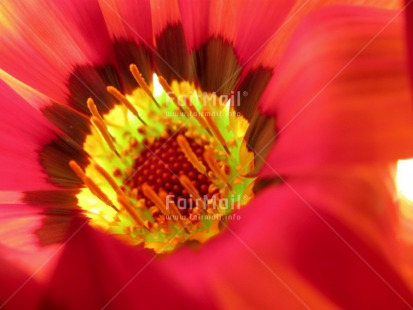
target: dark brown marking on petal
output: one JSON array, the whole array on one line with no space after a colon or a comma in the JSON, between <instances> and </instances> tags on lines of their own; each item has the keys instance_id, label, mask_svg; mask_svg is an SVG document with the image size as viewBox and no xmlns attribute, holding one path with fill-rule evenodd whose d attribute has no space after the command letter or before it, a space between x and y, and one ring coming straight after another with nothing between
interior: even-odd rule
<instances>
[{"instance_id":1,"label":"dark brown marking on petal","mask_svg":"<svg viewBox=\"0 0 413 310\"><path fill-rule=\"evenodd\" d=\"M47 175L50 182L60 187L71 188L76 188L82 186L82 182L72 170L69 165L69 160L75 160L83 169L89 162L88 155L79 144L66 137L58 136L56 138L44 146L39 152L41 163Z\"/></svg>"},{"instance_id":2,"label":"dark brown marking on petal","mask_svg":"<svg viewBox=\"0 0 413 310\"><path fill-rule=\"evenodd\" d=\"M156 38L157 55L155 55L155 59L159 72L170 84L172 80L187 80L192 81L192 75L193 63L192 56L188 54L182 24L178 23L168 25Z\"/></svg>"},{"instance_id":3,"label":"dark brown marking on petal","mask_svg":"<svg viewBox=\"0 0 413 310\"><path fill-rule=\"evenodd\" d=\"M251 121L255 113L259 113L258 110L258 104L262 95L272 76L272 69L270 68L259 67L247 73L247 74L240 83L237 88L235 98L239 98L239 99L234 106L236 111L241 113L247 120Z\"/></svg>"},{"instance_id":4,"label":"dark brown marking on petal","mask_svg":"<svg viewBox=\"0 0 413 310\"><path fill-rule=\"evenodd\" d=\"M197 78L201 88L204 91L215 92L219 95L227 95L234 89L239 80L241 72L241 67L238 61L238 58L232 45L228 42L221 38L212 38L200 46L195 52Z\"/></svg>"},{"instance_id":5,"label":"dark brown marking on petal","mask_svg":"<svg viewBox=\"0 0 413 310\"><path fill-rule=\"evenodd\" d=\"M77 200L76 196L80 191L77 189L70 189L68 190L52 190L34 191L30 191L24 192L23 197L23 202L28 205L36 206L45 207L49 210L50 208L58 210L63 209L71 209L76 208L78 200Z\"/></svg>"},{"instance_id":6,"label":"dark brown marking on petal","mask_svg":"<svg viewBox=\"0 0 413 310\"><path fill-rule=\"evenodd\" d=\"M87 106L87 100L89 97L93 98L98 109L101 114L105 114L113 107L115 102L111 96L106 90L107 85L111 85L120 90L120 80L116 69L113 65L100 66L84 65L75 67L68 81L68 89L70 90L69 101L73 108L86 115L90 115L90 112Z\"/></svg>"},{"instance_id":7,"label":"dark brown marking on petal","mask_svg":"<svg viewBox=\"0 0 413 310\"><path fill-rule=\"evenodd\" d=\"M282 181L278 178L274 177L270 177L266 178L259 178L255 181L254 185L253 190L254 193L258 193L263 190L270 186L276 185L280 183Z\"/></svg>"},{"instance_id":8,"label":"dark brown marking on petal","mask_svg":"<svg viewBox=\"0 0 413 310\"><path fill-rule=\"evenodd\" d=\"M138 87L137 83L130 71L129 66L131 64L136 64L143 77L148 85L152 83L153 64L152 63L152 53L144 44L138 45L134 41L129 41L125 39L119 39L115 38L113 43L122 79L124 90L126 94L130 94L135 89Z\"/></svg>"},{"instance_id":9,"label":"dark brown marking on petal","mask_svg":"<svg viewBox=\"0 0 413 310\"><path fill-rule=\"evenodd\" d=\"M25 192L24 195L23 200L26 204L43 208L43 210L40 214L45 216L42 221L41 227L35 231L40 246L45 246L66 241L72 230L74 223L85 221L85 218L81 209L77 205L78 201L76 195L79 191L78 189L69 190L55 190L35 191Z\"/></svg>"},{"instance_id":10,"label":"dark brown marking on petal","mask_svg":"<svg viewBox=\"0 0 413 310\"><path fill-rule=\"evenodd\" d=\"M86 136L91 133L90 126L90 122L88 118L75 110L69 107L55 103L54 103L41 109L46 118L52 122L56 126L66 134L80 145L84 143Z\"/></svg>"},{"instance_id":11,"label":"dark brown marking on petal","mask_svg":"<svg viewBox=\"0 0 413 310\"><path fill-rule=\"evenodd\" d=\"M276 140L275 118L260 114L255 114L246 133L245 138L249 150L254 152L254 154L258 154L259 156L256 155L254 159L255 167L251 174L251 175L255 175L260 171L264 164L265 160Z\"/></svg>"},{"instance_id":12,"label":"dark brown marking on petal","mask_svg":"<svg viewBox=\"0 0 413 310\"><path fill-rule=\"evenodd\" d=\"M42 226L35 232L40 246L45 246L62 243L66 241L71 235L75 230L73 229L74 223L79 227L86 220L80 210L76 209L63 209L65 213L53 213L53 211L44 218L42 222Z\"/></svg>"}]
</instances>

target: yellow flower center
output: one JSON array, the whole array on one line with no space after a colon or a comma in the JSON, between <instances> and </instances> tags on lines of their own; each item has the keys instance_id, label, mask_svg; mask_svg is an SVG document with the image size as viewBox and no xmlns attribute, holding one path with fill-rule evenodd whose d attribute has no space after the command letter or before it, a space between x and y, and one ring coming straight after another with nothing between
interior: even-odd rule
<instances>
[{"instance_id":1,"label":"yellow flower center","mask_svg":"<svg viewBox=\"0 0 413 310\"><path fill-rule=\"evenodd\" d=\"M131 65L131 71L139 86L131 95L124 95L114 87L108 85L107 90L120 103L104 116L99 113L92 99L87 100L91 114L92 132L86 139L83 147L91 157L91 162L84 170L74 161L70 161L70 166L86 185L77 196L79 205L90 219L90 225L115 235L133 245L140 244L159 253L167 253L184 244L196 245L206 241L220 232L225 221L232 217L231 213L252 199L255 178L246 176L254 167L254 155L247 148L243 139L248 127L248 122L235 112L236 96L220 96L210 93L204 93L189 82L172 82L170 86L163 78L155 75L152 85L146 84L135 65Z\"/></svg>"}]
</instances>

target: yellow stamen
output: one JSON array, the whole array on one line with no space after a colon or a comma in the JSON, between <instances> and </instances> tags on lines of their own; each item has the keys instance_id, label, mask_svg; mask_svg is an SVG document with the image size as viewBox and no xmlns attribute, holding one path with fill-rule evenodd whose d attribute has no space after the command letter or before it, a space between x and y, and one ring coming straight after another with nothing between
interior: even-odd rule
<instances>
[{"instance_id":1,"label":"yellow stamen","mask_svg":"<svg viewBox=\"0 0 413 310\"><path fill-rule=\"evenodd\" d=\"M101 174L114 190L117 195L118 199L118 200L135 221L135 222L141 226L145 227L145 225L141 219L140 218L135 209L135 207L124 192L117 184L115 180L110 176L110 174L99 165L95 163L94 166L97 171Z\"/></svg>"},{"instance_id":2,"label":"yellow stamen","mask_svg":"<svg viewBox=\"0 0 413 310\"><path fill-rule=\"evenodd\" d=\"M146 124L140 116L138 112L134 106L132 104L119 90L112 86L107 86L107 91L117 99L123 104L124 104L127 109L134 115L144 124L146 125Z\"/></svg>"},{"instance_id":3,"label":"yellow stamen","mask_svg":"<svg viewBox=\"0 0 413 310\"><path fill-rule=\"evenodd\" d=\"M177 142L182 151L187 159L200 173L205 174L206 172L206 168L204 164L198 159L196 155L193 151L190 145L187 140L183 135L179 135L177 138Z\"/></svg>"},{"instance_id":4,"label":"yellow stamen","mask_svg":"<svg viewBox=\"0 0 413 310\"><path fill-rule=\"evenodd\" d=\"M159 109L160 107L160 106L156 99L154 97L149 87L143 78L140 72L135 64L131 64L129 67L132 74L139 85L151 98L158 107Z\"/></svg>"},{"instance_id":5,"label":"yellow stamen","mask_svg":"<svg viewBox=\"0 0 413 310\"><path fill-rule=\"evenodd\" d=\"M131 203L129 199L125 198L125 196L121 195L120 195L117 197L119 202L133 219L136 223L142 227L147 228L140 218L135 209L135 206Z\"/></svg>"},{"instance_id":6,"label":"yellow stamen","mask_svg":"<svg viewBox=\"0 0 413 310\"><path fill-rule=\"evenodd\" d=\"M109 173L100 166L100 165L96 163L95 162L94 167L106 180L115 191L116 192L123 192L117 184L115 180L111 177Z\"/></svg>"},{"instance_id":7,"label":"yellow stamen","mask_svg":"<svg viewBox=\"0 0 413 310\"><path fill-rule=\"evenodd\" d=\"M151 201L155 204L155 205L163 214L168 215L170 214L166 207L166 205L165 203L152 188L152 187L145 183L145 184L142 185L142 191L145 196Z\"/></svg>"},{"instance_id":8,"label":"yellow stamen","mask_svg":"<svg viewBox=\"0 0 413 310\"><path fill-rule=\"evenodd\" d=\"M176 215L181 216L181 211L180 213L179 209L173 201L169 201L168 204L170 206L171 206L170 210ZM161 191L159 194L160 199L161 199L166 202L167 200L167 193L165 191Z\"/></svg>"},{"instance_id":9,"label":"yellow stamen","mask_svg":"<svg viewBox=\"0 0 413 310\"><path fill-rule=\"evenodd\" d=\"M232 192L232 187L229 183L228 185L228 177L220 168L218 163L211 152L207 151L205 151L204 154L204 158L206 162L211 170Z\"/></svg>"},{"instance_id":10,"label":"yellow stamen","mask_svg":"<svg viewBox=\"0 0 413 310\"><path fill-rule=\"evenodd\" d=\"M170 98L181 111L184 115L186 115L185 111L181 105L181 104L178 98L171 88L166 80L161 76L158 77L158 78L161 85Z\"/></svg>"},{"instance_id":11,"label":"yellow stamen","mask_svg":"<svg viewBox=\"0 0 413 310\"><path fill-rule=\"evenodd\" d=\"M106 124L105 123L97 108L97 107L93 99L92 98L88 98L87 101L87 105L92 115L93 116L97 118L104 124ZM103 141L100 141L103 149L104 146Z\"/></svg>"},{"instance_id":12,"label":"yellow stamen","mask_svg":"<svg viewBox=\"0 0 413 310\"><path fill-rule=\"evenodd\" d=\"M202 199L198 191L195 187L191 181L187 176L183 175L179 177L180 182L187 192L198 200L198 201Z\"/></svg>"},{"instance_id":13,"label":"yellow stamen","mask_svg":"<svg viewBox=\"0 0 413 310\"><path fill-rule=\"evenodd\" d=\"M176 204L172 201L169 201L168 204L169 208L176 217L177 215L178 220L177 222L179 223L181 227L185 228L186 232L190 233L186 226L182 220L182 215L179 209ZM163 191L159 193L159 197L164 201L168 200L167 199L167 193Z\"/></svg>"},{"instance_id":14,"label":"yellow stamen","mask_svg":"<svg viewBox=\"0 0 413 310\"><path fill-rule=\"evenodd\" d=\"M231 155L231 154L226 144L226 140L225 139L222 135L220 131L215 122L211 116L211 112L205 107L203 111L205 113L203 113L208 124L208 126L212 131L214 135L218 140L221 145L222 145L229 156Z\"/></svg>"},{"instance_id":15,"label":"yellow stamen","mask_svg":"<svg viewBox=\"0 0 413 310\"><path fill-rule=\"evenodd\" d=\"M87 105L92 115L93 116L97 118L103 123L104 123L103 119L98 111L98 110L94 101L92 98L88 98L87 101Z\"/></svg>"},{"instance_id":16,"label":"yellow stamen","mask_svg":"<svg viewBox=\"0 0 413 310\"><path fill-rule=\"evenodd\" d=\"M102 123L106 124L109 126L119 128L123 128L123 127L117 124L112 123L107 120L104 120L102 116L101 116L93 99L92 98L88 98L87 103L87 105L92 115L98 118L102 121Z\"/></svg>"},{"instance_id":17,"label":"yellow stamen","mask_svg":"<svg viewBox=\"0 0 413 310\"><path fill-rule=\"evenodd\" d=\"M185 97L186 105L189 109L191 113L203 128L207 130L207 131L211 136L213 135L208 126L206 122L203 117L199 114L196 108L189 99L190 98Z\"/></svg>"},{"instance_id":18,"label":"yellow stamen","mask_svg":"<svg viewBox=\"0 0 413 310\"><path fill-rule=\"evenodd\" d=\"M100 133L104 139L107 143L110 149L119 157L120 157L120 155L116 149L113 140L108 131L104 123L94 116L93 117L92 115L91 120L93 124Z\"/></svg>"},{"instance_id":19,"label":"yellow stamen","mask_svg":"<svg viewBox=\"0 0 413 310\"><path fill-rule=\"evenodd\" d=\"M119 211L110 200L102 190L89 178L78 164L74 160L70 160L69 164L71 168L82 181L88 187L92 193L94 195L100 200L108 206L113 208L115 211L119 212Z\"/></svg>"}]
</instances>

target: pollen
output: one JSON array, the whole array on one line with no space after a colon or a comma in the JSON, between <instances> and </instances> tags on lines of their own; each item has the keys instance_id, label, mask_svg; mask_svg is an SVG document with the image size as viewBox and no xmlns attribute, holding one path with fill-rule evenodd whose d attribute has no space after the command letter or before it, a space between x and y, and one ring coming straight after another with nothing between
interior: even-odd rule
<instances>
[{"instance_id":1,"label":"pollen","mask_svg":"<svg viewBox=\"0 0 413 310\"><path fill-rule=\"evenodd\" d=\"M130 70L137 83L135 91L131 94L126 94L112 86L108 85L107 90L112 96L116 106L104 116L100 113L92 99L88 99L87 104L90 111L91 134L87 137L83 147L90 155L91 163L83 169L74 161L68 163L85 185L77 196L79 206L90 219L90 224L131 244L153 249L157 253L169 253L184 245L201 244L220 233L227 216L243 205L246 197L253 197L254 177L246 177L245 168L240 168L247 158L253 162L253 155L237 137L245 136L247 122L243 117L236 114L230 105L221 105L222 100L214 94L206 94L189 82L174 81L170 84L162 77L158 78L164 92L153 93L153 85L144 80L136 65L130 64ZM249 163L248 167L251 171L254 166Z\"/></svg>"}]
</instances>

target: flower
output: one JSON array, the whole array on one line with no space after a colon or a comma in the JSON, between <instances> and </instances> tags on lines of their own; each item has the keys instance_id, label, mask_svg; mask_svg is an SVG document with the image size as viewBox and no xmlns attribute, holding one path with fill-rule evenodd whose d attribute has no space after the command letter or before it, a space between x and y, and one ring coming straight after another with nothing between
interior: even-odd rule
<instances>
[{"instance_id":1,"label":"flower","mask_svg":"<svg viewBox=\"0 0 413 310\"><path fill-rule=\"evenodd\" d=\"M0 4L2 129L1 194L3 275L9 277L2 292L3 305L17 307L105 308L110 307L235 308L399 308L412 306L412 286L402 256L396 253L405 246L398 239L400 213L395 202L394 165L398 159L413 157L411 91L407 72L402 12L394 1L366 1L360 5L328 6L336 1L192 1L74 1L10 2ZM224 199L236 211L215 204L217 199ZM188 204L194 200L196 207L180 209L179 199ZM200 205L195 203L201 194L208 199ZM29 263L33 273L25 275Z\"/></svg>"}]
</instances>

